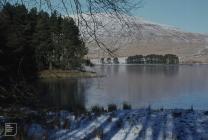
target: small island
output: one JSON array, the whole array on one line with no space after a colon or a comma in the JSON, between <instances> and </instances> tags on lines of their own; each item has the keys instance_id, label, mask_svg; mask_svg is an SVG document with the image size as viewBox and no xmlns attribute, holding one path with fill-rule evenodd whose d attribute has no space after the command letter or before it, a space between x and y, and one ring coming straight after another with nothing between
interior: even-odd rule
<instances>
[{"instance_id":1,"label":"small island","mask_svg":"<svg viewBox=\"0 0 208 140\"><path fill-rule=\"evenodd\" d=\"M149 55L144 56L142 55L129 56L127 59L127 64L179 64L179 60L178 56L177 56L173 54L159 55L153 54L151 54Z\"/></svg>"}]
</instances>

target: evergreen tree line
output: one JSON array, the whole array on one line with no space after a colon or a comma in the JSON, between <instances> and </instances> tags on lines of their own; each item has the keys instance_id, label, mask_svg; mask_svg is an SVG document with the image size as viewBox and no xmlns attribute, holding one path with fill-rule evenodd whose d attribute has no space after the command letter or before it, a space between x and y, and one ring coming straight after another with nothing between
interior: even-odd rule
<instances>
[{"instance_id":1,"label":"evergreen tree line","mask_svg":"<svg viewBox=\"0 0 208 140\"><path fill-rule=\"evenodd\" d=\"M178 56L171 54L161 55L152 54L145 56L141 55L129 56L127 59L127 63L130 64L177 64L179 63L179 59Z\"/></svg>"},{"instance_id":2,"label":"evergreen tree line","mask_svg":"<svg viewBox=\"0 0 208 140\"><path fill-rule=\"evenodd\" d=\"M73 19L69 17L65 18L63 17L55 11L53 13L49 14L43 11L37 11L36 7L29 10L23 5L12 5L8 3L0 9L0 70L1 82L6 79L12 79L22 77L27 78L35 75L37 71L45 69L73 69L80 68L83 62L83 58L87 53L87 49L85 45L80 36L79 30L75 23Z\"/></svg>"}]
</instances>

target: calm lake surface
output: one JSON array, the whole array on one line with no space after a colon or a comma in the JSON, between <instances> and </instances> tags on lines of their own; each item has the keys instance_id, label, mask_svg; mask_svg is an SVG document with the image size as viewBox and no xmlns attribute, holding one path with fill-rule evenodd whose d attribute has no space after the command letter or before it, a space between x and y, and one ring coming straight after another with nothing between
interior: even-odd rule
<instances>
[{"instance_id":1,"label":"calm lake surface","mask_svg":"<svg viewBox=\"0 0 208 140\"><path fill-rule=\"evenodd\" d=\"M41 80L38 85L38 89L40 90L43 102L52 107L58 107L66 109L70 109L78 105L85 106L87 109L94 105L98 105L106 107L109 104L117 104L120 108L124 102L131 104L133 108L141 108L150 105L154 108L189 108L192 106L197 109L208 109L208 65L105 65L103 66L95 66L93 69L102 75L106 75L105 77L99 78L71 79Z\"/></svg>"}]
</instances>

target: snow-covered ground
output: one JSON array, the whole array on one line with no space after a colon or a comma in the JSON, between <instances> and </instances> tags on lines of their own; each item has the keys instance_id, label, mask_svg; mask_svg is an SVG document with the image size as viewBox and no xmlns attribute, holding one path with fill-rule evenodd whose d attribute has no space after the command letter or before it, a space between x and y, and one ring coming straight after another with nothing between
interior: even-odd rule
<instances>
[{"instance_id":1,"label":"snow-covered ground","mask_svg":"<svg viewBox=\"0 0 208 140\"><path fill-rule=\"evenodd\" d=\"M119 110L114 112L108 113L104 113L100 115L96 115L92 113L84 116L76 117L70 113L66 111L61 111L58 115L55 113L48 113L48 122L56 120L57 115L60 124L55 126L51 129L45 127L38 124L33 124L29 126L28 131L28 136L34 139L41 139L44 135L47 139L56 140L81 140L79 139L88 140L94 139L111 140L132 140L136 139L143 140L202 140L208 140L208 111L196 111L191 109L189 110L181 110L177 109L171 110L164 109L159 110L143 109L138 109L136 110Z\"/></svg>"}]
</instances>

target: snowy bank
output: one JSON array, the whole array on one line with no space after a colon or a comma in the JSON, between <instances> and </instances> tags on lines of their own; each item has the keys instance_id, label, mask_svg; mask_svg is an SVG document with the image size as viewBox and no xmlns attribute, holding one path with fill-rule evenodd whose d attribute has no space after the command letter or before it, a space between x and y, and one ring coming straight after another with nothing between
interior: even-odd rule
<instances>
[{"instance_id":1,"label":"snowy bank","mask_svg":"<svg viewBox=\"0 0 208 140\"><path fill-rule=\"evenodd\" d=\"M91 113L82 116L76 117L72 114L66 111L62 111L57 114L52 112L48 113L48 123L52 124L50 128L48 127L35 124L30 125L27 133L29 137L31 136L36 139L41 139L45 137L52 140L69 140L89 139L120 140L124 140L145 139L152 140L156 139L161 140L165 139L166 140L208 140L208 111L196 111L191 109L189 110L176 109L172 110L166 109L154 110L148 109L126 110L120 110L113 112L104 113L100 115L98 115Z\"/></svg>"}]
</instances>

